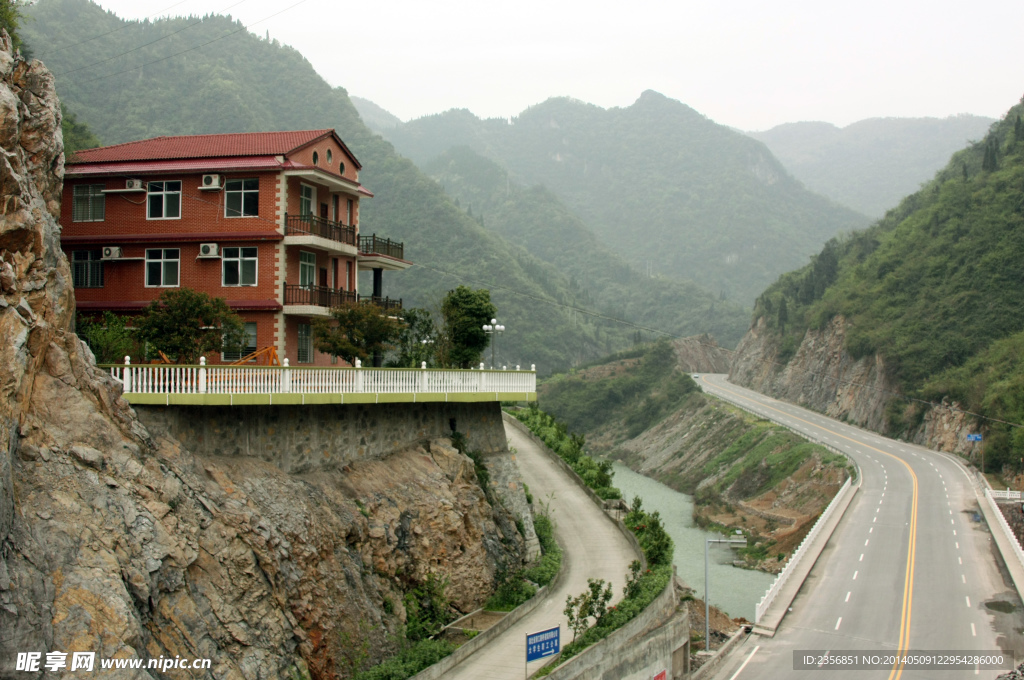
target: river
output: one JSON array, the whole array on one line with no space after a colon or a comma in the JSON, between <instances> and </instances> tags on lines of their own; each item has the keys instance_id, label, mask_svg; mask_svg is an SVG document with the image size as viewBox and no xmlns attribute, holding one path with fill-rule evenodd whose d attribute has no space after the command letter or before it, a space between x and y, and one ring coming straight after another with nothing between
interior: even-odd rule
<instances>
[{"instance_id":1,"label":"river","mask_svg":"<svg viewBox=\"0 0 1024 680\"><path fill-rule=\"evenodd\" d=\"M674 561L679 577L688 585L694 588L697 596L703 599L704 579L704 551L706 538L723 538L722 534L706 532L695 526L692 519L693 502L690 496L676 491L654 480L639 474L618 462L614 464L614 485L620 489L628 503L636 496L641 496L645 511L659 511L666 529L675 543ZM755 607L776 576L762 572L732 567L732 550L725 546L711 544L711 603L727 612L732 617L744 617L750 621L754 620Z\"/></svg>"}]
</instances>

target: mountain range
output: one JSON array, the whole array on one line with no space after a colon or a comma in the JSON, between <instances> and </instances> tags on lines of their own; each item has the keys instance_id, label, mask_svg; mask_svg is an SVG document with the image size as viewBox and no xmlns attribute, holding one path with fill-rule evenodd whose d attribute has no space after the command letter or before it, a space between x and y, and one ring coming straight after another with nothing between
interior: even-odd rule
<instances>
[{"instance_id":1,"label":"mountain range","mask_svg":"<svg viewBox=\"0 0 1024 680\"><path fill-rule=\"evenodd\" d=\"M811 190L872 217L879 218L888 210L897 206L902 198L916 191L947 163L950 156L973 140L981 139L996 120L986 117L962 114L945 118L875 118L862 120L841 128L827 122L801 122L784 124L762 132L748 132L750 136L763 142L791 173Z\"/></svg>"}]
</instances>

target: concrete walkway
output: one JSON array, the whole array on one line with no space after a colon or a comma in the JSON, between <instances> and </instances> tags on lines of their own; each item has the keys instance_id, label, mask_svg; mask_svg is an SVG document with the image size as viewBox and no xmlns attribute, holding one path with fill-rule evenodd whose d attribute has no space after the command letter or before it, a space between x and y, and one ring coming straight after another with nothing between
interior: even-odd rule
<instances>
[{"instance_id":1,"label":"concrete walkway","mask_svg":"<svg viewBox=\"0 0 1024 680\"><path fill-rule=\"evenodd\" d=\"M451 670L445 677L454 680L522 680L525 676L525 634L561 625L563 646L572 640L572 633L562 612L567 596L580 594L587 586L587 578L598 578L613 582L614 602L620 601L629 563L637 558L632 547L607 515L534 443L521 433L506 425L506 433L515 449L522 476L537 504L549 502L557 539L563 548L562 576L558 585L537 608L480 651ZM540 662L530 663L529 672L534 672L544 665Z\"/></svg>"}]
</instances>

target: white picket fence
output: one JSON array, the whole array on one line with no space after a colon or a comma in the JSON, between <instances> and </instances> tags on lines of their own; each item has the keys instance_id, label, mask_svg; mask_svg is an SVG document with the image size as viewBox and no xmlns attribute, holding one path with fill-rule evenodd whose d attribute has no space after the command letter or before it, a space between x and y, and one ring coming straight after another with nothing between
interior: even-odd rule
<instances>
[{"instance_id":1,"label":"white picket fence","mask_svg":"<svg viewBox=\"0 0 1024 680\"><path fill-rule=\"evenodd\" d=\"M755 624L759 622L787 581L797 566L810 545L817 536L835 509L838 500L842 498L851 485L852 477L848 477L844 484L815 523L811 530L805 537L797 549L792 555L786 566L776 579L758 604L755 609Z\"/></svg>"},{"instance_id":2,"label":"white picket fence","mask_svg":"<svg viewBox=\"0 0 1024 680\"><path fill-rule=\"evenodd\" d=\"M1006 500L1021 501L1022 492L1016 491L997 491L985 488L985 497L990 507L998 519L998 523L1006 536L1018 560L1024 567L1024 552L1016 536L1009 525L996 500Z\"/></svg>"},{"instance_id":3,"label":"white picket fence","mask_svg":"<svg viewBox=\"0 0 1024 680\"><path fill-rule=\"evenodd\" d=\"M353 367L333 368L291 367L286 359L283 367L234 366L206 366L204 357L199 365L132 365L128 362L110 368L112 376L124 385L124 393L203 394L367 393L459 393L536 392L536 373L533 366L528 370L514 370L406 369Z\"/></svg>"}]
</instances>

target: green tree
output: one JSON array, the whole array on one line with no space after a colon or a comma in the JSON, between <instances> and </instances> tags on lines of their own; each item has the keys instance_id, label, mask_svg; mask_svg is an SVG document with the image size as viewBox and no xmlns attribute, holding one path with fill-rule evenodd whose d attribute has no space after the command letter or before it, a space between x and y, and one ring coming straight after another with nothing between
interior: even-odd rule
<instances>
[{"instance_id":1,"label":"green tree","mask_svg":"<svg viewBox=\"0 0 1024 680\"><path fill-rule=\"evenodd\" d=\"M401 323L378 305L363 303L351 303L331 309L331 317L314 319L312 326L315 347L320 351L354 362L355 358L365 359L376 352L384 352L391 348L402 331Z\"/></svg>"},{"instance_id":2,"label":"green tree","mask_svg":"<svg viewBox=\"0 0 1024 680\"><path fill-rule=\"evenodd\" d=\"M128 326L128 318L106 311L100 319L91 319L80 316L77 322L77 333L87 344L95 356L97 363L122 363L127 355L138 360L142 353L136 330Z\"/></svg>"},{"instance_id":3,"label":"green tree","mask_svg":"<svg viewBox=\"0 0 1024 680\"><path fill-rule=\"evenodd\" d=\"M469 368L478 362L481 354L489 343L489 338L482 328L498 311L490 300L490 291L486 289L475 290L466 286L461 286L448 292L443 301L441 309L443 324L442 331L438 340L437 354L438 364L444 367Z\"/></svg>"},{"instance_id":4,"label":"green tree","mask_svg":"<svg viewBox=\"0 0 1024 680\"><path fill-rule=\"evenodd\" d=\"M204 355L216 352L243 350L246 337L242 319L231 310L224 298L215 298L205 293L184 287L165 291L145 309L138 323L140 339L148 342L151 350L162 352L177 363L194 364Z\"/></svg>"},{"instance_id":5,"label":"green tree","mask_svg":"<svg viewBox=\"0 0 1024 680\"><path fill-rule=\"evenodd\" d=\"M402 311L401 316L402 327L397 339L396 346L397 355L388 362L387 366L414 368L420 367L421 363L426 361L429 367L435 363L434 346L437 334L437 328L429 311L421 308L410 308Z\"/></svg>"},{"instance_id":6,"label":"green tree","mask_svg":"<svg viewBox=\"0 0 1024 680\"><path fill-rule=\"evenodd\" d=\"M778 309L778 324L781 331L785 332L785 326L788 321L788 306L786 297L782 296Z\"/></svg>"},{"instance_id":7,"label":"green tree","mask_svg":"<svg viewBox=\"0 0 1024 680\"><path fill-rule=\"evenodd\" d=\"M0 28L6 30L12 39L13 46L16 50L25 47L18 31L21 22L24 16L21 10L25 3L21 0L0 0Z\"/></svg>"}]
</instances>

